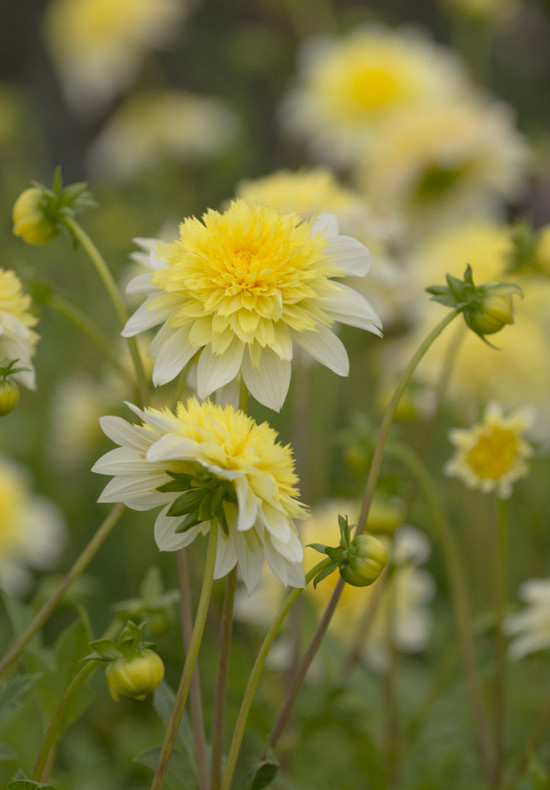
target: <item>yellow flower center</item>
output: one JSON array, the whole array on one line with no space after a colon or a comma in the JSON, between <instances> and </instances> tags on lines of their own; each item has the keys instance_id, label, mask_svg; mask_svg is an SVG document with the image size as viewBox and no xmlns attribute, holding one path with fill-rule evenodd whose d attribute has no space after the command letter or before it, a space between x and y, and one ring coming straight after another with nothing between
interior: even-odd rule
<instances>
[{"instance_id":1,"label":"yellow flower center","mask_svg":"<svg viewBox=\"0 0 550 790\"><path fill-rule=\"evenodd\" d=\"M367 67L360 70L351 77L349 88L349 93L351 100L366 110L379 109L396 101L402 92L402 86L394 74L385 69L377 67Z\"/></svg>"},{"instance_id":2,"label":"yellow flower center","mask_svg":"<svg viewBox=\"0 0 550 790\"><path fill-rule=\"evenodd\" d=\"M498 480L511 470L518 457L519 447L517 432L494 426L479 435L477 444L469 450L465 459L476 476L483 479Z\"/></svg>"},{"instance_id":3,"label":"yellow flower center","mask_svg":"<svg viewBox=\"0 0 550 790\"><path fill-rule=\"evenodd\" d=\"M281 215L274 208L263 206L249 207L243 200L236 200L223 215L212 210L203 216L202 222L194 218L185 220L180 229L180 239L173 243L159 245L158 253L168 265L155 272L152 278L153 284L171 297L167 302L165 294L151 300L151 308L165 309L169 303L173 310L170 321L173 326L193 325L189 341L198 346L213 342L213 351L221 354L235 335L244 343L277 346L277 325L282 322L299 331L315 329L319 322L331 323L315 302L338 288L327 279L343 273L323 255L327 240L321 233L312 234L312 226L295 214Z\"/></svg>"}]
</instances>

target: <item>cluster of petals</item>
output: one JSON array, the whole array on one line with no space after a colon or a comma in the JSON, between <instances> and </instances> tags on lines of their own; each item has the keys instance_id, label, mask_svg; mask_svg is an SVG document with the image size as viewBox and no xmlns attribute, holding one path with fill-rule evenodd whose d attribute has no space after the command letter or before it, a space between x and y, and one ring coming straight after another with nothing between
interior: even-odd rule
<instances>
[{"instance_id":1,"label":"cluster of petals","mask_svg":"<svg viewBox=\"0 0 550 790\"><path fill-rule=\"evenodd\" d=\"M524 609L507 617L504 623L505 632L512 638L509 650L511 657L517 659L550 647L550 579L531 579L521 584L520 595L525 604Z\"/></svg>"},{"instance_id":2,"label":"cluster of petals","mask_svg":"<svg viewBox=\"0 0 550 790\"><path fill-rule=\"evenodd\" d=\"M210 210L199 219L187 218L180 227L180 238L169 244L158 243L150 256L150 271L133 278L127 291L147 297L127 323L122 334L128 337L161 325L148 350L154 359L153 382L158 386L173 380L194 356L198 354L197 393L202 400L235 379L240 372L250 393L263 404L278 411L285 400L290 381L294 344L342 377L350 372L346 348L331 328L337 321L381 335L381 321L370 303L354 289L334 279L367 274L371 264L369 250L357 240L339 234L337 219L331 214L323 214L311 223L294 214L280 214L276 209L262 205L249 206L244 200L235 200L224 213Z\"/></svg>"},{"instance_id":3,"label":"cluster of petals","mask_svg":"<svg viewBox=\"0 0 550 790\"><path fill-rule=\"evenodd\" d=\"M219 579L237 565L249 592L256 586L265 558L271 569L287 585L304 586L304 577L301 565L303 550L294 522L305 517L305 508L299 502L292 454L289 447L278 444L276 432L266 423L258 424L243 412L228 405L223 407L191 397L186 404L179 403L175 411L130 407L141 421L139 425L131 424L116 415L101 418L102 429L118 446L97 461L92 471L113 476L100 497L100 502L121 502L135 510L148 510L161 507L154 528L155 539L160 550L174 551L189 545L197 535L209 533L210 521L202 522L184 531L177 531L186 517L167 515L179 492L158 490L172 479L171 473L192 474L201 468L225 484L230 483L234 488L236 503L224 502L229 534L219 531L214 577Z\"/></svg>"},{"instance_id":4,"label":"cluster of petals","mask_svg":"<svg viewBox=\"0 0 550 790\"><path fill-rule=\"evenodd\" d=\"M0 362L18 360L16 367L20 370L12 377L30 390L35 388L35 371L31 360L39 336L31 329L37 322L37 318L30 312L31 302L30 296L23 293L21 284L19 279L13 271L0 269Z\"/></svg>"}]
</instances>

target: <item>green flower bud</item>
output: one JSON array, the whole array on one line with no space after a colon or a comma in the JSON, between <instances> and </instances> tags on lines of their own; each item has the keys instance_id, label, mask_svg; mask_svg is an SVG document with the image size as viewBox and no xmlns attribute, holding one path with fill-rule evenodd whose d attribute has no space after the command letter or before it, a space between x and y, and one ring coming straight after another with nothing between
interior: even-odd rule
<instances>
[{"instance_id":1,"label":"green flower bud","mask_svg":"<svg viewBox=\"0 0 550 790\"><path fill-rule=\"evenodd\" d=\"M388 558L386 548L380 540L371 535L361 535L352 540L344 561L339 567L340 574L344 581L353 586L368 586L378 579L386 564Z\"/></svg>"},{"instance_id":2,"label":"green flower bud","mask_svg":"<svg viewBox=\"0 0 550 790\"><path fill-rule=\"evenodd\" d=\"M159 655L150 649L144 649L132 658L121 658L111 662L107 666L105 672L109 689L112 699L116 702L123 696L142 700L162 682L164 675L164 665Z\"/></svg>"},{"instance_id":3,"label":"green flower bud","mask_svg":"<svg viewBox=\"0 0 550 790\"><path fill-rule=\"evenodd\" d=\"M13 231L16 236L20 236L25 242L34 245L44 245L49 243L57 237L60 231L58 226L47 214L45 210L45 191L38 187L32 187L23 191L16 201L13 208Z\"/></svg>"},{"instance_id":4,"label":"green flower bud","mask_svg":"<svg viewBox=\"0 0 550 790\"><path fill-rule=\"evenodd\" d=\"M0 382L0 416L4 416L10 413L15 407L19 400L19 389L16 383L10 380L5 379Z\"/></svg>"},{"instance_id":5,"label":"green flower bud","mask_svg":"<svg viewBox=\"0 0 550 790\"><path fill-rule=\"evenodd\" d=\"M493 334L500 331L505 325L514 323L514 308L512 299L513 295L517 295L517 289L505 285L489 289L481 300L479 306L471 311L465 313L465 320L469 327L480 335Z\"/></svg>"}]
</instances>

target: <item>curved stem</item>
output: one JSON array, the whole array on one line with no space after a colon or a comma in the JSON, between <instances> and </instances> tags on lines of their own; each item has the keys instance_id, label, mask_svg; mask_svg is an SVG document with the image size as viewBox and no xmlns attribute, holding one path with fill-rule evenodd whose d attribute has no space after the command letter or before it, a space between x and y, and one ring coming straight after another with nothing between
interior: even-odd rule
<instances>
[{"instance_id":1,"label":"curved stem","mask_svg":"<svg viewBox=\"0 0 550 790\"><path fill-rule=\"evenodd\" d=\"M227 578L225 595L220 630L218 650L218 670L214 703L212 733L212 761L211 782L212 790L219 790L221 782L221 774L223 747L223 726L224 722L226 690L229 667L229 658L233 617L233 608L236 584L236 566L229 574Z\"/></svg>"},{"instance_id":2,"label":"curved stem","mask_svg":"<svg viewBox=\"0 0 550 790\"><path fill-rule=\"evenodd\" d=\"M204 724L200 678L198 667L195 667L190 688L190 698L191 714L199 790L208 790L209 785ZM186 654L191 642L193 626L192 619L191 596L191 588L189 576L189 566L186 548L176 551L176 559L178 575L178 583L180 595L180 612L184 647Z\"/></svg>"},{"instance_id":3,"label":"curved stem","mask_svg":"<svg viewBox=\"0 0 550 790\"><path fill-rule=\"evenodd\" d=\"M14 663L28 643L44 624L55 609L69 587L88 565L112 530L126 507L121 504L116 504L99 528L92 539L70 569L57 589L39 611L32 622L18 639L0 663L0 675Z\"/></svg>"},{"instance_id":4,"label":"curved stem","mask_svg":"<svg viewBox=\"0 0 550 790\"><path fill-rule=\"evenodd\" d=\"M417 481L425 496L430 508L437 535L440 541L447 570L451 598L463 664L477 746L486 781L490 785L494 778L495 758L490 729L486 714L481 685L475 659L475 648L473 635L470 625L469 604L464 583L464 579L454 538L436 486L430 473L417 454L406 445L400 442L393 442L387 449L394 457L401 461Z\"/></svg>"},{"instance_id":5,"label":"curved stem","mask_svg":"<svg viewBox=\"0 0 550 790\"><path fill-rule=\"evenodd\" d=\"M181 719L188 695L199 651L209 606L212 589L219 527L217 520L211 520L208 547L202 586L191 640L184 665L171 716L168 725L156 770L150 790L158 790L162 788L177 735Z\"/></svg>"},{"instance_id":6,"label":"curved stem","mask_svg":"<svg viewBox=\"0 0 550 790\"><path fill-rule=\"evenodd\" d=\"M88 677L92 675L102 662L91 660L79 671L65 691L51 720L42 743L33 771L31 779L37 782L41 781L50 755L62 732L63 719L73 698ZM106 631L103 638L108 639L114 638L122 625L116 620Z\"/></svg>"},{"instance_id":7,"label":"curved stem","mask_svg":"<svg viewBox=\"0 0 550 790\"><path fill-rule=\"evenodd\" d=\"M508 503L503 500L498 500L497 549L496 595L495 651L496 655L494 724L495 738L495 765L494 786L498 788L501 784L503 758L505 726L506 691L506 638L503 628L503 624L507 594L507 575L508 553L507 529L508 515Z\"/></svg>"},{"instance_id":8,"label":"curved stem","mask_svg":"<svg viewBox=\"0 0 550 790\"><path fill-rule=\"evenodd\" d=\"M287 597L270 628L263 641L254 664L242 702L227 759L221 790L230 790L232 780L238 756L254 695L269 651L287 615L295 601L302 593L304 588L295 588ZM322 569L332 562L327 558L316 565L306 576L306 586Z\"/></svg>"},{"instance_id":9,"label":"curved stem","mask_svg":"<svg viewBox=\"0 0 550 790\"><path fill-rule=\"evenodd\" d=\"M64 217L63 222L68 229L80 243L94 265L110 298L120 323L123 328L129 317L116 283L103 257L91 239L78 222L69 217ZM146 404L148 391L147 380L135 337L126 338L136 376L136 384L142 405Z\"/></svg>"}]
</instances>

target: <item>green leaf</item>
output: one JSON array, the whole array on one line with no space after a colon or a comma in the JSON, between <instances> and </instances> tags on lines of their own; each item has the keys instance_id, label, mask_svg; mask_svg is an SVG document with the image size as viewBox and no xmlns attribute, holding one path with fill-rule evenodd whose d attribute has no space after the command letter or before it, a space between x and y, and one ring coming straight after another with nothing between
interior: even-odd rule
<instances>
[{"instance_id":1,"label":"green leaf","mask_svg":"<svg viewBox=\"0 0 550 790\"><path fill-rule=\"evenodd\" d=\"M198 790L198 781L195 767L188 754L176 747L173 752L168 767L164 783L164 787L168 790ZM153 747L137 755L134 759L134 761L155 771L157 766L161 751L161 747Z\"/></svg>"},{"instance_id":2,"label":"green leaf","mask_svg":"<svg viewBox=\"0 0 550 790\"><path fill-rule=\"evenodd\" d=\"M176 528L175 533L181 533L185 532L198 524L202 521L197 511L193 512L194 513L189 513L181 524Z\"/></svg>"},{"instance_id":3,"label":"green leaf","mask_svg":"<svg viewBox=\"0 0 550 790\"><path fill-rule=\"evenodd\" d=\"M33 781L28 779L22 780L15 780L10 782L7 786L7 790L36 790L36 788L40 788L43 790L57 790L53 786L49 784L45 784Z\"/></svg>"},{"instance_id":4,"label":"green leaf","mask_svg":"<svg viewBox=\"0 0 550 790\"><path fill-rule=\"evenodd\" d=\"M17 676L8 684L2 684L0 687L0 719L7 717L19 709L22 698L36 682L41 675L37 673L22 675Z\"/></svg>"},{"instance_id":5,"label":"green leaf","mask_svg":"<svg viewBox=\"0 0 550 790\"><path fill-rule=\"evenodd\" d=\"M27 606L18 600L10 596L5 591L0 591L1 598L12 627L16 636L21 635L34 619L34 612ZM43 645L42 634L39 632L32 637L25 650L31 649L32 652L40 652Z\"/></svg>"},{"instance_id":6,"label":"green leaf","mask_svg":"<svg viewBox=\"0 0 550 790\"><path fill-rule=\"evenodd\" d=\"M268 757L264 760L255 764L249 773L246 779L246 790L263 790L273 782L278 772L278 761L271 750Z\"/></svg>"},{"instance_id":7,"label":"green leaf","mask_svg":"<svg viewBox=\"0 0 550 790\"><path fill-rule=\"evenodd\" d=\"M315 543L311 543L306 545L306 547L310 547L319 552L324 554L326 549L326 544Z\"/></svg>"},{"instance_id":8,"label":"green leaf","mask_svg":"<svg viewBox=\"0 0 550 790\"><path fill-rule=\"evenodd\" d=\"M174 704L175 694L167 683L164 681L154 690L153 697L153 706L157 714L163 723L167 726L169 722ZM194 761L194 740L191 727L186 712L184 712L181 720L176 739L176 744L186 751L192 761Z\"/></svg>"},{"instance_id":9,"label":"green leaf","mask_svg":"<svg viewBox=\"0 0 550 790\"><path fill-rule=\"evenodd\" d=\"M176 517L182 515L195 511L199 508L205 497L210 495L210 492L203 489L189 489L181 494L172 504L167 512L168 516Z\"/></svg>"},{"instance_id":10,"label":"green leaf","mask_svg":"<svg viewBox=\"0 0 550 790\"><path fill-rule=\"evenodd\" d=\"M316 589L317 584L325 578L335 571L339 564L333 562L329 565L320 571L313 581L314 587Z\"/></svg>"},{"instance_id":11,"label":"green leaf","mask_svg":"<svg viewBox=\"0 0 550 790\"><path fill-rule=\"evenodd\" d=\"M17 755L15 753L6 743L0 742L0 761L16 759Z\"/></svg>"}]
</instances>

